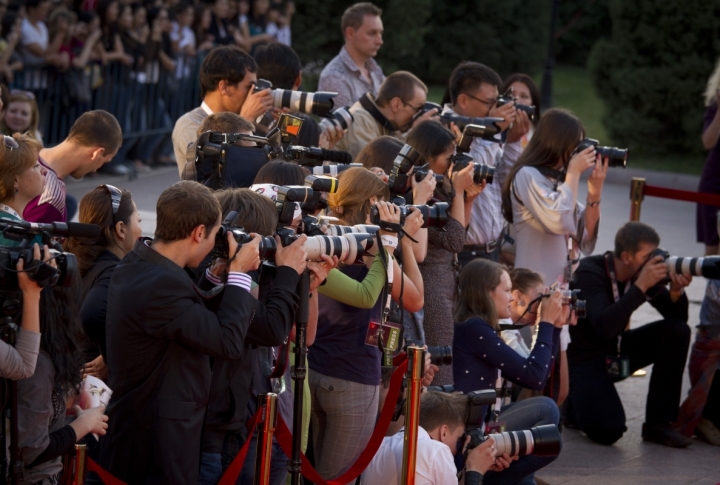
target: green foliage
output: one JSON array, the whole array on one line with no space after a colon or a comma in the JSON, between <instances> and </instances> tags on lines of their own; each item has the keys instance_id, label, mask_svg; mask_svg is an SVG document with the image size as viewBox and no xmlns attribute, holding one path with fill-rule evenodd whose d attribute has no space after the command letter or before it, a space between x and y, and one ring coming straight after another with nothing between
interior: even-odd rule
<instances>
[{"instance_id":1,"label":"green foliage","mask_svg":"<svg viewBox=\"0 0 720 485\"><path fill-rule=\"evenodd\" d=\"M555 33L557 37L556 44L556 60L559 64L586 67L591 50L598 39L609 37L611 31L610 27L611 23L609 7L609 0L565 0L560 2L557 22Z\"/></svg>"},{"instance_id":2,"label":"green foliage","mask_svg":"<svg viewBox=\"0 0 720 485\"><path fill-rule=\"evenodd\" d=\"M615 142L646 153L697 151L701 148L699 138L704 110L702 92L720 51L720 38L716 35L720 28L720 0L612 0L610 4L612 23L612 34L609 39L598 41L592 52L589 65L596 90L606 105L604 123L610 135Z\"/></svg>"},{"instance_id":3,"label":"green foliage","mask_svg":"<svg viewBox=\"0 0 720 485\"><path fill-rule=\"evenodd\" d=\"M383 9L384 43L377 59L387 73L400 69L409 70L429 83L446 83L453 68L461 61L470 60L482 62L494 68L503 76L516 72L534 73L540 70L545 57L550 9L550 0L528 2L521 0L507 0L500 2L473 0L378 0L373 3ZM293 22L293 46L307 68L305 88L312 88L321 67L336 55L343 43L339 25L343 10L352 4L348 1L328 0L299 0Z\"/></svg>"}]
</instances>

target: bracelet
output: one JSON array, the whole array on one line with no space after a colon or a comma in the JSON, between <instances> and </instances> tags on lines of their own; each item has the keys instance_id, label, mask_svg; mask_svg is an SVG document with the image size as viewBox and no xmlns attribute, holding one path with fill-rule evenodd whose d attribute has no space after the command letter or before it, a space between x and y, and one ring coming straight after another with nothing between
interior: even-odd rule
<instances>
[{"instance_id":1,"label":"bracelet","mask_svg":"<svg viewBox=\"0 0 720 485\"><path fill-rule=\"evenodd\" d=\"M396 249L398 245L398 237L394 236L386 235L382 235L381 240L383 244L383 246L390 246L394 249Z\"/></svg>"},{"instance_id":2,"label":"bracelet","mask_svg":"<svg viewBox=\"0 0 720 485\"><path fill-rule=\"evenodd\" d=\"M483 483L483 478L484 478L483 474L477 471L466 471L465 476L465 485L479 485Z\"/></svg>"},{"instance_id":3,"label":"bracelet","mask_svg":"<svg viewBox=\"0 0 720 485\"><path fill-rule=\"evenodd\" d=\"M592 202L586 199L586 206L589 207L595 207L600 205L601 201L601 200L596 201Z\"/></svg>"}]
</instances>

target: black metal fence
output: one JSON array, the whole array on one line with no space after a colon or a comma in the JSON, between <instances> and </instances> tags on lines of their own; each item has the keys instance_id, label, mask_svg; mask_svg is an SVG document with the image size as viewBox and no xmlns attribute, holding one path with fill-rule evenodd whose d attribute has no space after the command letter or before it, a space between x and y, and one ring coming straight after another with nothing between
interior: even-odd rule
<instances>
[{"instance_id":1,"label":"black metal fence","mask_svg":"<svg viewBox=\"0 0 720 485\"><path fill-rule=\"evenodd\" d=\"M84 112L97 109L107 110L117 118L123 130L123 150L135 149L136 158L149 159L164 141L168 142L175 122L183 114L198 106L200 102L198 72L202 56L177 57L175 71L169 72L162 69L158 62L151 63L141 72L116 62L106 65L90 64L83 69L72 69L63 73L51 68L25 69L16 75L9 88L32 92L35 96L40 112L40 130L45 146L52 146L62 141L67 135L74 121Z\"/></svg>"}]
</instances>

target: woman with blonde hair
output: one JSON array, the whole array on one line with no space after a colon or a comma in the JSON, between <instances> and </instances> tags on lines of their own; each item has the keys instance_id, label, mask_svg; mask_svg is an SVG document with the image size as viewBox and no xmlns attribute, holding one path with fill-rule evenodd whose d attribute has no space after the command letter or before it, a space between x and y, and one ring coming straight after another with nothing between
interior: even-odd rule
<instances>
[{"instance_id":1,"label":"woman with blonde hair","mask_svg":"<svg viewBox=\"0 0 720 485\"><path fill-rule=\"evenodd\" d=\"M381 353L377 345L372 344L372 331L381 322L385 298L377 297L370 308L359 308L322 294L321 290L316 338L308 357L310 372L309 379L312 402L313 443L317 470L326 479L336 478L347 470L365 448L374 428L379 405L381 374ZM328 204L334 214L345 225L367 224L372 206L377 206L381 219L389 223L399 223L399 207L385 202L390 195L386 184L365 168L355 166L341 173L338 192L328 196ZM397 299L402 288L404 308L409 311L417 311L423 306L423 292L422 279L413 256L412 243L406 236L398 241L396 233L381 231L381 237L386 249L402 245L404 257L404 271L391 259L393 275L392 296ZM363 281L369 273L367 265L346 265L338 270L356 281ZM403 229L410 235L416 233L422 223L420 213L408 215Z\"/></svg>"},{"instance_id":2,"label":"woman with blonde hair","mask_svg":"<svg viewBox=\"0 0 720 485\"><path fill-rule=\"evenodd\" d=\"M718 110L718 99L720 95L720 59L708 81L704 96L706 109L704 118L701 138L704 148L709 151L698 186L698 192L714 194L720 194L720 145L718 141L720 137L720 110ZM697 241L705 245L705 255L713 255L718 254L720 239L718 235L718 207L698 204L697 209Z\"/></svg>"},{"instance_id":3,"label":"woman with blonde hair","mask_svg":"<svg viewBox=\"0 0 720 485\"><path fill-rule=\"evenodd\" d=\"M42 143L42 136L38 129L40 120L40 116L38 107L35 96L32 92L27 91L11 90L6 104L0 118L0 130L3 134L12 135L15 133L21 133L26 134Z\"/></svg>"}]
</instances>

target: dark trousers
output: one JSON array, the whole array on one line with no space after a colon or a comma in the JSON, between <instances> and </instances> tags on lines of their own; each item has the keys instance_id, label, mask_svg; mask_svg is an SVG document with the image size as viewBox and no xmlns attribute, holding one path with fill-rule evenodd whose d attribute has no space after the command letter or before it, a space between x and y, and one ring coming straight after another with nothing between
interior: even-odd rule
<instances>
[{"instance_id":1,"label":"dark trousers","mask_svg":"<svg viewBox=\"0 0 720 485\"><path fill-rule=\"evenodd\" d=\"M621 345L621 354L629 357L630 373L654 363L646 404L646 424L668 424L677 418L681 395L682 378L690 340L690 329L686 322L671 319L651 323L624 333ZM614 385L617 380L607 374L604 356L581 362L569 361L570 386L568 404L568 418L592 440L602 444L610 445L617 441L627 429L625 425L626 418L622 404Z\"/></svg>"},{"instance_id":2,"label":"dark trousers","mask_svg":"<svg viewBox=\"0 0 720 485\"><path fill-rule=\"evenodd\" d=\"M462 269L467 263L468 263L472 260L478 258L487 259L492 261L499 262L500 252L500 247L498 246L490 253L482 251L470 251L464 250L458 253L458 261Z\"/></svg>"}]
</instances>

